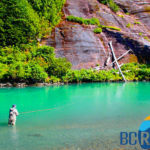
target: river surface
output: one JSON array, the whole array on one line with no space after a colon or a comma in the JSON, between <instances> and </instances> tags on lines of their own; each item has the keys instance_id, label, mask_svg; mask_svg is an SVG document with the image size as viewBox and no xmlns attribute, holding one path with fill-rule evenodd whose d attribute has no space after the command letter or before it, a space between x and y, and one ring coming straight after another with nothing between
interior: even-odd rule
<instances>
[{"instance_id":1,"label":"river surface","mask_svg":"<svg viewBox=\"0 0 150 150\"><path fill-rule=\"evenodd\" d=\"M52 149L56 150L63 149L77 150L86 149L100 149L104 150L115 149L140 149L139 145L133 146L128 145L124 146L120 146L120 132L138 132L139 127L146 117L150 115L150 82L132 82L128 83L94 83L76 84L60 86L42 87L11 88L0 88L0 95L0 150L45 150ZM8 116L8 111L12 104L17 104L17 108L19 112L28 112L19 115L17 118L16 126L7 126ZM43 110L41 111L36 111L37 110ZM37 112L30 112L31 111L35 111Z\"/></svg>"}]
</instances>

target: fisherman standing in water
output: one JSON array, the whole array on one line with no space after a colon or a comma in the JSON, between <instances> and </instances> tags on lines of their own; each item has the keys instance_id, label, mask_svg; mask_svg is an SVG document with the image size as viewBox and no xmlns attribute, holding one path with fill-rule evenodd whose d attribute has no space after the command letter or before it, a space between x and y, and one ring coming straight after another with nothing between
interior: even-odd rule
<instances>
[{"instance_id":1,"label":"fisherman standing in water","mask_svg":"<svg viewBox=\"0 0 150 150\"><path fill-rule=\"evenodd\" d=\"M16 108L16 105L12 105L12 109L11 107L9 113L9 118L8 125L12 125L10 124L15 125L16 121L16 116L20 115L19 114Z\"/></svg>"}]
</instances>

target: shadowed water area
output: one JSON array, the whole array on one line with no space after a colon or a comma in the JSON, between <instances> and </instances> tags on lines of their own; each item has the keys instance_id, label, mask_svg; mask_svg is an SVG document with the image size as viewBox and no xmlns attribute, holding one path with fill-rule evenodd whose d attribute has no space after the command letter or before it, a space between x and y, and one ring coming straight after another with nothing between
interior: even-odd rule
<instances>
[{"instance_id":1,"label":"shadowed water area","mask_svg":"<svg viewBox=\"0 0 150 150\"><path fill-rule=\"evenodd\" d=\"M6 88L0 89L0 107L1 105L0 114L0 150L27 150L25 149L31 150L64 149L98 149L120 149L118 148L127 149L140 149L139 145L133 146L120 146L120 132L138 132L140 125L145 118L150 115L150 82L138 82L130 83L95 83L75 84L62 86L40 87L14 88ZM8 111L12 104L17 104L17 108L19 112L25 112L38 110L51 109L53 110L42 111L20 114L17 118L17 122L15 127L7 126L8 116ZM59 109L52 109L57 108Z\"/></svg>"}]
</instances>

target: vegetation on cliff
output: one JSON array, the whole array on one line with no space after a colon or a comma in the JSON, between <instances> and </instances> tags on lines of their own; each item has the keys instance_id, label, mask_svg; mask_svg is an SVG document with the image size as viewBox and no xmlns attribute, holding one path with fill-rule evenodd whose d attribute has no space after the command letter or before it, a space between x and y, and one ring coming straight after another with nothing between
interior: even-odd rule
<instances>
[{"instance_id":1,"label":"vegetation on cliff","mask_svg":"<svg viewBox=\"0 0 150 150\"><path fill-rule=\"evenodd\" d=\"M116 27L110 26L106 26L100 25L99 19L97 18L87 19L80 17L78 17L71 15L67 17L66 20L69 21L78 23L88 25L96 25L99 27L97 28L96 28L92 31L95 33L101 33L102 32L102 28L107 28L113 30L121 31L121 29Z\"/></svg>"},{"instance_id":2,"label":"vegetation on cliff","mask_svg":"<svg viewBox=\"0 0 150 150\"><path fill-rule=\"evenodd\" d=\"M121 29L117 27L111 26L107 26L99 25L100 28L107 28L113 30L121 31Z\"/></svg>"},{"instance_id":3,"label":"vegetation on cliff","mask_svg":"<svg viewBox=\"0 0 150 150\"><path fill-rule=\"evenodd\" d=\"M102 29L100 28L96 28L92 31L95 33L97 33L97 34L102 32Z\"/></svg>"},{"instance_id":4,"label":"vegetation on cliff","mask_svg":"<svg viewBox=\"0 0 150 150\"><path fill-rule=\"evenodd\" d=\"M82 24L89 25L100 25L99 20L100 19L95 18L87 19L80 17L78 17L71 15L66 18L68 22L69 21L70 21Z\"/></svg>"},{"instance_id":5,"label":"vegetation on cliff","mask_svg":"<svg viewBox=\"0 0 150 150\"><path fill-rule=\"evenodd\" d=\"M113 0L98 0L99 2L108 6L109 8L110 6L110 9L116 13L116 12L120 10L120 9L116 3L115 4Z\"/></svg>"}]
</instances>

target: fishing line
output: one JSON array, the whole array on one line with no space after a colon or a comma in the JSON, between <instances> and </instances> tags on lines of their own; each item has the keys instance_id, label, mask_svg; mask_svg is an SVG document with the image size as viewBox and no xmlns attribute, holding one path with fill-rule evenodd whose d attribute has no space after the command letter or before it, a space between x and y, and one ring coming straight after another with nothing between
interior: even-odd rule
<instances>
[{"instance_id":1,"label":"fishing line","mask_svg":"<svg viewBox=\"0 0 150 150\"><path fill-rule=\"evenodd\" d=\"M92 97L94 97L94 96L99 94L101 92L99 92L93 95L88 97L88 98L80 100L81 101L74 102L64 106L55 108L47 109L40 110L30 111L18 113L21 114L32 113L36 112L45 111L55 110L67 107L68 106L72 105L76 103L81 102Z\"/></svg>"}]
</instances>

